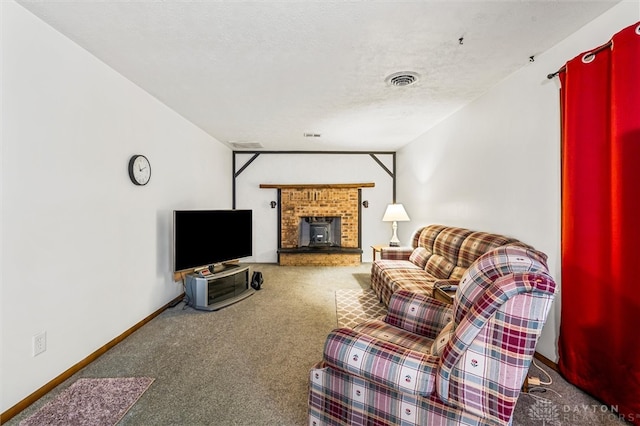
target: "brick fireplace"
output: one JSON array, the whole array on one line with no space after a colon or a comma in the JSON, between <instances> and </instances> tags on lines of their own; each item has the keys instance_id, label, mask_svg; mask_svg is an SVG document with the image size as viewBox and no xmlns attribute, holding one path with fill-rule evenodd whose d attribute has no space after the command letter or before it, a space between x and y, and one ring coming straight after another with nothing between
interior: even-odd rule
<instances>
[{"instance_id":1,"label":"brick fireplace","mask_svg":"<svg viewBox=\"0 0 640 426\"><path fill-rule=\"evenodd\" d=\"M261 188L278 188L279 208L279 238L278 257L280 265L314 265L321 266L344 265L356 265L361 262L360 213L361 187L373 187L374 183L363 183L361 184L317 184L281 185L261 184ZM315 235L316 244L308 244L309 236L301 232L309 222L323 224ZM331 242L324 242L330 233ZM339 237L334 236L339 231Z\"/></svg>"}]
</instances>

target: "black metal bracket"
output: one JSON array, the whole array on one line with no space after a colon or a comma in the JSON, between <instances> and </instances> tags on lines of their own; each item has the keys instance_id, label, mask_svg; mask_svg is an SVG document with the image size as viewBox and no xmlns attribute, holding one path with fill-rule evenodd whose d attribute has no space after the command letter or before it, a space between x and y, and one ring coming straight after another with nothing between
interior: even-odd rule
<instances>
[{"instance_id":1,"label":"black metal bracket","mask_svg":"<svg viewBox=\"0 0 640 426\"><path fill-rule=\"evenodd\" d=\"M339 155L368 155L393 179L392 186L393 189L392 200L394 204L396 201L396 152L388 151L375 151L371 152L361 151L233 151L232 164L232 172L233 176L232 187L232 208L236 209L236 178L254 161L262 154L289 154L322 155L330 154ZM251 158L248 160L236 171L236 156L239 154L253 154ZM389 169L376 155L392 155L392 170Z\"/></svg>"}]
</instances>

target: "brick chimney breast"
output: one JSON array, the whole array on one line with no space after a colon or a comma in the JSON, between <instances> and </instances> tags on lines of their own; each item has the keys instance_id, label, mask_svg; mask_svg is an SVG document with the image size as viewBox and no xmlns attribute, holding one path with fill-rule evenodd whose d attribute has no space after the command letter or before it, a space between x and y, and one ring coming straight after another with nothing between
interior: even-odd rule
<instances>
[{"instance_id":1,"label":"brick chimney breast","mask_svg":"<svg viewBox=\"0 0 640 426\"><path fill-rule=\"evenodd\" d=\"M281 233L280 237L279 260L280 265L322 265L326 266L339 265L356 265L360 263L362 250L359 246L360 237L359 233L360 227L360 188L369 187L374 187L375 183L359 183L355 184L313 184L287 185L261 184L260 188L277 188L280 192L280 225ZM333 247L327 252L320 251L312 252L302 250L298 251L300 240L300 222L306 217L340 217L340 246L338 251Z\"/></svg>"}]
</instances>

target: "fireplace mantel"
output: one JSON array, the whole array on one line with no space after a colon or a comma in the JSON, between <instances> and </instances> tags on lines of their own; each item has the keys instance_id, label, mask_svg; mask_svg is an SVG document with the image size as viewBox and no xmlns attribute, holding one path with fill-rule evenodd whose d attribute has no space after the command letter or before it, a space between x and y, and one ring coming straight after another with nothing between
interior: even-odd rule
<instances>
[{"instance_id":1,"label":"fireplace mantel","mask_svg":"<svg viewBox=\"0 0 640 426\"><path fill-rule=\"evenodd\" d=\"M356 188L375 187L375 183L344 183L340 184L260 184L259 188L268 189L343 189Z\"/></svg>"}]
</instances>

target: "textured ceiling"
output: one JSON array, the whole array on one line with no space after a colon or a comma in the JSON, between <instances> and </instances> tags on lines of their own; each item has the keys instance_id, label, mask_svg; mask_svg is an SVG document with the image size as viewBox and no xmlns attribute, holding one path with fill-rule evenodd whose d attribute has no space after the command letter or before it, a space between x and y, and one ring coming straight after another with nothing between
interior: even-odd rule
<instances>
[{"instance_id":1,"label":"textured ceiling","mask_svg":"<svg viewBox=\"0 0 640 426\"><path fill-rule=\"evenodd\" d=\"M614 5L617 1L334 1L330 2L220 1L23 1L23 6L221 142L257 143L269 150L397 150L519 68L527 65L530 56L540 54ZM385 77L400 70L418 72L420 80L411 86L395 87L385 84ZM304 138L303 133L321 133L319 138Z\"/></svg>"}]
</instances>

